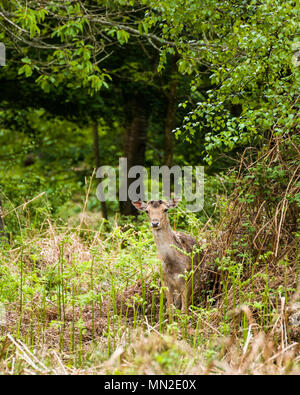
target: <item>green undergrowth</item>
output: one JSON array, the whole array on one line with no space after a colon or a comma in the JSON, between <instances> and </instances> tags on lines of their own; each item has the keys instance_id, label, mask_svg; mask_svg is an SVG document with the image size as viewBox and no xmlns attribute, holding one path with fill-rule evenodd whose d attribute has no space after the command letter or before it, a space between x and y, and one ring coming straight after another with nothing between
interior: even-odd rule
<instances>
[{"instance_id":1,"label":"green undergrowth","mask_svg":"<svg viewBox=\"0 0 300 395\"><path fill-rule=\"evenodd\" d=\"M210 257L218 278L215 284L197 298L187 314L175 310L173 322L167 311L160 265L152 235L146 220L139 223L119 224L117 219L109 231L104 231L104 224L100 224L99 230L66 229L50 223L40 233L27 228L28 238L25 234L14 246L2 240L1 253L0 284L1 320L1 353L0 368L3 373L21 374L32 370L42 373L52 373L57 370L71 373L76 371L85 372L124 374L142 374L153 373L178 374L192 371L203 373L225 350L223 342L231 337L239 346L235 345L239 351L248 343L251 326L264 333L274 332L275 347L280 347L282 341L279 322L283 297L286 305L296 289L294 270L299 271L297 264L284 258L268 266L272 252L263 254L256 259L238 248L226 250L222 257ZM192 213L186 220L186 231L196 233L194 229L202 229L199 221ZM172 220L172 227L179 229L180 209ZM210 231L209 237L216 237L217 232Z\"/></svg>"}]
</instances>

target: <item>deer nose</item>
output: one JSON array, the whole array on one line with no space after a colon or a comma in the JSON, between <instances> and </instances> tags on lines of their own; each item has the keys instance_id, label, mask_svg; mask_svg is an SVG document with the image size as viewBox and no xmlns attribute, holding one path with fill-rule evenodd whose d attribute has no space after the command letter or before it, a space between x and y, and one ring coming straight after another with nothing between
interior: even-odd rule
<instances>
[{"instance_id":1,"label":"deer nose","mask_svg":"<svg viewBox=\"0 0 300 395\"><path fill-rule=\"evenodd\" d=\"M151 221L151 226L154 228L158 227L160 223L158 222L160 221Z\"/></svg>"}]
</instances>

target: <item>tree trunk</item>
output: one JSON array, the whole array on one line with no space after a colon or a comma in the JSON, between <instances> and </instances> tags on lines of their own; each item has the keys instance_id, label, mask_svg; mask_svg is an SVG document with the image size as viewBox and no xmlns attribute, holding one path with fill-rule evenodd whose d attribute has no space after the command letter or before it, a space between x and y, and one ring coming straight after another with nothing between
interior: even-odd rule
<instances>
[{"instance_id":1,"label":"tree trunk","mask_svg":"<svg viewBox=\"0 0 300 395\"><path fill-rule=\"evenodd\" d=\"M127 102L127 126L125 130L124 147L124 155L127 159L127 169L129 170L132 166L139 165L144 166L145 162L146 141L148 124L149 118L148 107L143 96L144 95L136 95ZM120 201L120 210L122 215L137 215L137 211L133 206L130 200L125 201ZM127 178L127 190L134 179Z\"/></svg>"},{"instance_id":2,"label":"tree trunk","mask_svg":"<svg viewBox=\"0 0 300 395\"><path fill-rule=\"evenodd\" d=\"M96 120L94 120L93 123L93 135L94 155L95 163L97 170L100 166L100 162L99 143L98 124ZM107 219L107 210L106 203L105 201L101 201L101 209L102 217L106 219Z\"/></svg>"},{"instance_id":3,"label":"tree trunk","mask_svg":"<svg viewBox=\"0 0 300 395\"><path fill-rule=\"evenodd\" d=\"M176 118L177 104L176 95L177 91L178 79L176 78L178 69L177 68L177 57L173 55L172 59L171 72L171 79L169 89L167 93L166 93L168 100L166 117L165 128L165 136L164 143L165 141L164 158L164 165L171 167L173 164L174 139L172 131L176 125Z\"/></svg>"}]
</instances>

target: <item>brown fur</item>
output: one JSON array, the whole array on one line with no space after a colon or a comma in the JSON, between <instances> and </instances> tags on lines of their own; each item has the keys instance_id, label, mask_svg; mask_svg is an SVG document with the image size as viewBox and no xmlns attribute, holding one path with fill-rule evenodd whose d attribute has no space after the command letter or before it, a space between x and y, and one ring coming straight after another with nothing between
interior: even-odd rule
<instances>
[{"instance_id":1,"label":"brown fur","mask_svg":"<svg viewBox=\"0 0 300 395\"><path fill-rule=\"evenodd\" d=\"M179 308L181 304L181 309L184 312L190 303L192 288L192 281L187 282L183 276L187 270L188 273L192 268L196 268L198 261L198 254L191 255L193 250L198 244L195 238L182 232L174 232L170 225L167 211L171 208L177 206L177 201L172 199L169 203L161 200L158 201L149 201L147 204L141 201L133 202L134 206L139 210L146 211L149 217L153 232L154 237L160 258L162 261L163 279L168 288L167 293L167 301L169 309L173 303Z\"/></svg>"}]
</instances>

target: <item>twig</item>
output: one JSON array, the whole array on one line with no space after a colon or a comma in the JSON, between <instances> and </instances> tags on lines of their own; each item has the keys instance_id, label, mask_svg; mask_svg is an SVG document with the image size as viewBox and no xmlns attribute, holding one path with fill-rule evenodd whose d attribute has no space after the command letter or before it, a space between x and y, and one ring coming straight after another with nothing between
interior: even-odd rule
<instances>
[{"instance_id":1,"label":"twig","mask_svg":"<svg viewBox=\"0 0 300 395\"><path fill-rule=\"evenodd\" d=\"M79 232L80 234L82 224L83 222L86 209L88 202L89 195L92 182L96 169L94 168L92 175L90 178L90 180L88 188L85 199L81 221L79 227Z\"/></svg>"},{"instance_id":2,"label":"twig","mask_svg":"<svg viewBox=\"0 0 300 395\"><path fill-rule=\"evenodd\" d=\"M46 194L46 192L42 192L42 193L30 200L19 206L18 206L15 208L2 215L3 219L5 217L9 214L13 212L22 207L23 207L23 210L25 210L26 206L30 203L39 198L45 194Z\"/></svg>"}]
</instances>

